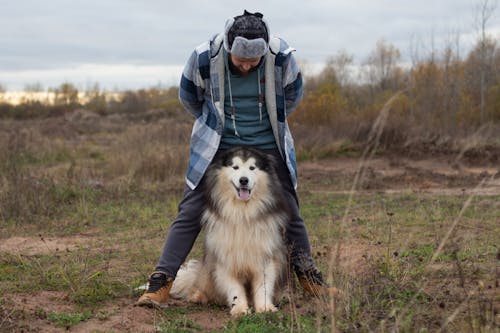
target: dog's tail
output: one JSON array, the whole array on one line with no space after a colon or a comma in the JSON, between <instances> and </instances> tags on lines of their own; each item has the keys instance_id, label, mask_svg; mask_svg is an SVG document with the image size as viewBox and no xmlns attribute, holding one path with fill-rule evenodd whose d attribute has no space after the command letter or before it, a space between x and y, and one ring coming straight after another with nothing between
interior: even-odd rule
<instances>
[{"instance_id":1,"label":"dog's tail","mask_svg":"<svg viewBox=\"0 0 500 333\"><path fill-rule=\"evenodd\" d=\"M176 278L170 291L170 296L174 298L181 299L187 299L191 298L196 287L196 282L200 272L201 268L201 263L197 260L190 260L185 264L181 267L177 274Z\"/></svg>"}]
</instances>

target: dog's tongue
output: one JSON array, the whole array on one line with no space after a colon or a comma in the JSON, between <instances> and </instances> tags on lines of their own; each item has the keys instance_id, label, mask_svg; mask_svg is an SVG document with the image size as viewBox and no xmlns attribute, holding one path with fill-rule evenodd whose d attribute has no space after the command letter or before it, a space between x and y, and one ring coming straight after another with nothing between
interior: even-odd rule
<instances>
[{"instance_id":1,"label":"dog's tongue","mask_svg":"<svg viewBox=\"0 0 500 333\"><path fill-rule=\"evenodd\" d=\"M239 191L239 198L244 201L245 201L249 200L250 196L250 191L248 189L242 188Z\"/></svg>"}]
</instances>

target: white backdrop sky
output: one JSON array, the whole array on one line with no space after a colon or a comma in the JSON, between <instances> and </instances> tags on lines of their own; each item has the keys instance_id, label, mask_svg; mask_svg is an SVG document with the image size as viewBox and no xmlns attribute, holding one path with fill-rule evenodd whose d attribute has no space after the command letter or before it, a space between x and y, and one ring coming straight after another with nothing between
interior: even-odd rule
<instances>
[{"instance_id":1,"label":"white backdrop sky","mask_svg":"<svg viewBox=\"0 0 500 333\"><path fill-rule=\"evenodd\" d=\"M3 0L0 9L0 84L9 91L21 90L28 84L40 83L44 88L57 86L63 82L72 82L82 90L96 82L104 89L137 89L161 84L165 86L177 84L184 64L194 47L223 29L226 18L241 14L243 9L262 12L269 23L272 34L282 37L297 49L296 57L313 68L320 68L327 58L342 49L353 55L355 63L363 63L378 40L383 38L400 50L404 61L408 61L411 44L418 43L424 52L429 51L433 43L438 50L452 36L459 34L462 53L467 52L479 35L475 24L476 8L480 0L313 0L304 1L288 0L256 0L247 2L222 0L46 0ZM500 38L500 9L498 5L488 25L488 33L495 38Z\"/></svg>"}]
</instances>

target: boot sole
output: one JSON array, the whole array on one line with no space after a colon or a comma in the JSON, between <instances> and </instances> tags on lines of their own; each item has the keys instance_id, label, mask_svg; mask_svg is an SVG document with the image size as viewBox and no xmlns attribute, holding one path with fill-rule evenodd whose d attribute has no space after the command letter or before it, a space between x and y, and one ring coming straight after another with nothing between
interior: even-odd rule
<instances>
[{"instance_id":1,"label":"boot sole","mask_svg":"<svg viewBox=\"0 0 500 333\"><path fill-rule=\"evenodd\" d=\"M159 309L163 309L168 307L168 303L160 303L156 301L149 298L142 300L137 302L135 305L138 306L152 308Z\"/></svg>"}]
</instances>

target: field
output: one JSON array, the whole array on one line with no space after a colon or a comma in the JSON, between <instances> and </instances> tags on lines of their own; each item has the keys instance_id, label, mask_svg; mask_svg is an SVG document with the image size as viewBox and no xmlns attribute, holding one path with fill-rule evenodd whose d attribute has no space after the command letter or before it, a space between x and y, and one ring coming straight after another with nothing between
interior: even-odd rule
<instances>
[{"instance_id":1,"label":"field","mask_svg":"<svg viewBox=\"0 0 500 333\"><path fill-rule=\"evenodd\" d=\"M302 214L306 222L316 262L330 283L343 291L337 299L312 300L303 298L299 289L292 289L280 303L278 313L230 318L227 309L215 305L203 306L172 300L169 309L156 310L133 307L155 265L183 190L191 120L187 117L152 111L140 114L102 116L88 111L77 110L63 116L19 121L0 120L0 332L499 332L500 328L500 166L500 148L493 146L483 149L467 146L453 150L412 147L408 149L390 150L375 145L341 141L330 143L328 152L303 146L296 136L299 159L299 193ZM202 244L200 236L189 257L200 257Z\"/></svg>"}]
</instances>

